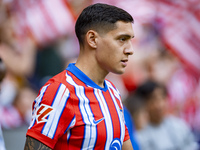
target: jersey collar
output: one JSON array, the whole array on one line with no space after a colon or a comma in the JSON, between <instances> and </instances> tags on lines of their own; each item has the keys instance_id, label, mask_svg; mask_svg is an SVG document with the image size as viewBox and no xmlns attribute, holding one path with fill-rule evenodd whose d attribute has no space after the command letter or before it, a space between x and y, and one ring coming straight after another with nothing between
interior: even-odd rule
<instances>
[{"instance_id":1,"label":"jersey collar","mask_svg":"<svg viewBox=\"0 0 200 150\"><path fill-rule=\"evenodd\" d=\"M103 88L98 85L93 81L78 68L75 66L75 63L70 63L66 69L67 70L71 72L73 74L79 79L83 82L88 86L99 89L105 91L107 91L108 87L105 81L104 82L104 88Z\"/></svg>"}]
</instances>

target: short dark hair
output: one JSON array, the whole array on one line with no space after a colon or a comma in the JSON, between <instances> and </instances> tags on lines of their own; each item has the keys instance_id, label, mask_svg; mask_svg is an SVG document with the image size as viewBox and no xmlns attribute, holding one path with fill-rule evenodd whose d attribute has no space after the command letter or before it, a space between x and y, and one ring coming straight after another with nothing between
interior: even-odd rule
<instances>
[{"instance_id":1,"label":"short dark hair","mask_svg":"<svg viewBox=\"0 0 200 150\"><path fill-rule=\"evenodd\" d=\"M135 114L145 106L141 96L137 95L133 92L131 92L126 99L125 98L124 104L132 115Z\"/></svg>"},{"instance_id":2,"label":"short dark hair","mask_svg":"<svg viewBox=\"0 0 200 150\"><path fill-rule=\"evenodd\" d=\"M166 87L162 84L152 80L148 80L146 81L137 87L136 91L135 89L135 94L143 98L144 102L146 102L150 100L150 98L155 90L155 89L160 88L158 89L162 89L164 97L165 96L167 96L167 91Z\"/></svg>"},{"instance_id":3,"label":"short dark hair","mask_svg":"<svg viewBox=\"0 0 200 150\"><path fill-rule=\"evenodd\" d=\"M76 22L75 29L76 35L78 39L80 44L83 44L83 40L84 40L83 36L91 29L92 29L98 32L101 31L106 32L111 30L115 28L116 27L115 24L117 21L129 22L133 22L133 18L132 17L129 13L122 9L111 5L99 3L96 3L85 8L82 12L78 18Z\"/></svg>"}]
</instances>

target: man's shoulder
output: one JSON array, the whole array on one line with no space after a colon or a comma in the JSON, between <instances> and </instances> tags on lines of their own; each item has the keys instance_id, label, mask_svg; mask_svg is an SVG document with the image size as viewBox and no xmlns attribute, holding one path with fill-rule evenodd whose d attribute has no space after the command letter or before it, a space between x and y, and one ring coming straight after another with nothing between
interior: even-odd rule
<instances>
[{"instance_id":1,"label":"man's shoulder","mask_svg":"<svg viewBox=\"0 0 200 150\"><path fill-rule=\"evenodd\" d=\"M65 70L63 70L63 71L57 74L51 78L50 78L46 84L61 83L65 85L69 84L68 83L67 78L67 73L69 73L69 71Z\"/></svg>"},{"instance_id":2,"label":"man's shoulder","mask_svg":"<svg viewBox=\"0 0 200 150\"><path fill-rule=\"evenodd\" d=\"M69 88L70 90L71 86L67 81L67 75L66 77L67 70L63 70L63 71L57 74L51 78L45 83L43 87L47 87L45 86L50 87L56 87L54 88L58 87L57 88L62 85L63 86L65 86L68 90Z\"/></svg>"},{"instance_id":3,"label":"man's shoulder","mask_svg":"<svg viewBox=\"0 0 200 150\"><path fill-rule=\"evenodd\" d=\"M66 81L66 70L63 70L63 71L57 74L50 79L49 82L61 82Z\"/></svg>"}]
</instances>

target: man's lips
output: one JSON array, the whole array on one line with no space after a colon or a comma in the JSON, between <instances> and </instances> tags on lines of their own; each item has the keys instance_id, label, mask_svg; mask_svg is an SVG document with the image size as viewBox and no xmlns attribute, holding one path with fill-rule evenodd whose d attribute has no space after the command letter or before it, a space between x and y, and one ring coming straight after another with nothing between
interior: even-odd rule
<instances>
[{"instance_id":1,"label":"man's lips","mask_svg":"<svg viewBox=\"0 0 200 150\"><path fill-rule=\"evenodd\" d=\"M128 59L122 59L121 62L126 62L124 63L128 62Z\"/></svg>"},{"instance_id":2,"label":"man's lips","mask_svg":"<svg viewBox=\"0 0 200 150\"><path fill-rule=\"evenodd\" d=\"M121 60L121 61L123 65L123 66L127 66L128 59L125 59Z\"/></svg>"}]
</instances>

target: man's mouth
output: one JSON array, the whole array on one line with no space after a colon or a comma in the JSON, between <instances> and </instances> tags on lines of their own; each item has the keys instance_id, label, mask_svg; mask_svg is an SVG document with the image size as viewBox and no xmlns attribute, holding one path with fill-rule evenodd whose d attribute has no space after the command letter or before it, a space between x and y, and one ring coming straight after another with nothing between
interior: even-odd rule
<instances>
[{"instance_id":1,"label":"man's mouth","mask_svg":"<svg viewBox=\"0 0 200 150\"><path fill-rule=\"evenodd\" d=\"M121 60L122 63L125 68L127 65L128 59L123 59L125 60Z\"/></svg>"},{"instance_id":2,"label":"man's mouth","mask_svg":"<svg viewBox=\"0 0 200 150\"><path fill-rule=\"evenodd\" d=\"M122 60L120 61L125 63L128 62L128 59L123 59L125 60Z\"/></svg>"}]
</instances>

